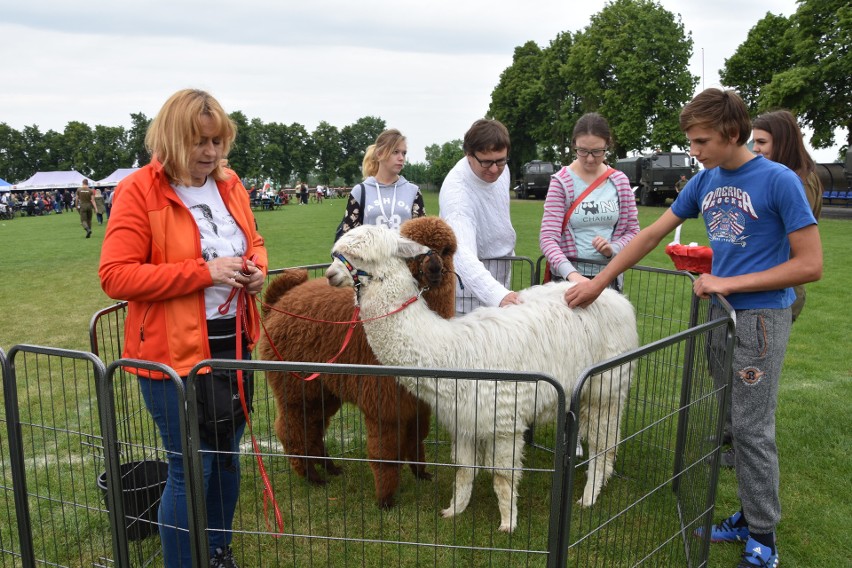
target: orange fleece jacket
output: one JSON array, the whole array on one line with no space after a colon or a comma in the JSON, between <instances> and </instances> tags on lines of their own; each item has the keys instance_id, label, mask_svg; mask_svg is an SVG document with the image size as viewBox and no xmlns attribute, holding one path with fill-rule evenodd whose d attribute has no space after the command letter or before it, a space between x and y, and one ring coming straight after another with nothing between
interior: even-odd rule
<instances>
[{"instance_id":1,"label":"orange fleece jacket","mask_svg":"<svg viewBox=\"0 0 852 568\"><path fill-rule=\"evenodd\" d=\"M210 357L206 325L204 289L214 284L206 262L202 257L200 240L196 222L171 186L161 164L153 161L122 180L115 191L112 210L102 248L99 271L102 289L111 298L128 301L125 329L124 357L162 363L171 367L181 376L186 376L199 361ZM256 265L266 274L268 261L263 239L257 231L247 192L236 174L228 169L230 178L216 182L223 201L245 236L247 243L246 258L257 255ZM257 309L248 311L252 320L257 317ZM250 330L257 330L256 321L249 321ZM259 337L250 337L252 346ZM151 378L160 378L154 372Z\"/></svg>"}]
</instances>

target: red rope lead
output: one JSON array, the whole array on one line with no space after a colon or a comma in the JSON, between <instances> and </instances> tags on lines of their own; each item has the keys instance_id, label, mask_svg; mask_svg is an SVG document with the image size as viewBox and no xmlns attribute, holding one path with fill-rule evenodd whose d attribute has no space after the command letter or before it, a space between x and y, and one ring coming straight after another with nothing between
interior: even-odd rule
<instances>
[{"instance_id":1,"label":"red rope lead","mask_svg":"<svg viewBox=\"0 0 852 568\"><path fill-rule=\"evenodd\" d=\"M418 295L408 299L398 308L389 313L364 320L359 320L360 307L356 305L351 319L347 321L336 321L320 320L297 314L291 313L261 302L262 307L280 313L296 318L317 323L321 323L343 325L350 325L341 347L337 353L330 359L326 362L331 363L335 362L347 347L352 337L356 325L360 323L378 320L400 312L416 301L420 298L420 293ZM262 324L263 330L269 344L278 359L285 362L285 359L277 349L265 325L266 324ZM297 373L290 371L289 374L294 377L306 381L311 381L318 377L321 373L314 373L306 377L301 376Z\"/></svg>"},{"instance_id":2,"label":"red rope lead","mask_svg":"<svg viewBox=\"0 0 852 568\"><path fill-rule=\"evenodd\" d=\"M304 315L288 312L271 305L261 302L261 306L266 310L273 311L295 318L316 323L321 323L337 325L347 325L374 321L385 318L400 312L416 301L420 299L422 293L422 289L419 294L408 299L399 307L389 313L366 319L358 319L360 308L356 306L352 319L343 321L336 321L316 319Z\"/></svg>"},{"instance_id":3,"label":"red rope lead","mask_svg":"<svg viewBox=\"0 0 852 568\"><path fill-rule=\"evenodd\" d=\"M273 508L278 532L274 534L277 537L282 535L284 530L283 519L272 488L271 482L262 459L259 445L253 433L253 429L249 411L247 407L242 369L237 369L237 382L241 404L255 454L264 488L264 513L267 529L271 531L268 507L270 502ZM251 331L250 337L257 337L260 329L249 330L248 310L253 309L255 314L254 321L259 321L256 304L249 301L249 295L245 287L239 289L233 288L227 300L219 308L220 313L226 314L235 295L237 299L236 322L236 360L242 360L242 346L243 330ZM242 271L247 274L248 268L246 259L244 259ZM251 261L256 262L256 256L252 256Z\"/></svg>"},{"instance_id":4,"label":"red rope lead","mask_svg":"<svg viewBox=\"0 0 852 568\"><path fill-rule=\"evenodd\" d=\"M356 305L352 320L348 322L325 322L328 323L345 323L350 324L340 350L327 363L332 363L336 361L340 355L344 352L350 341L355 328L358 323L358 316L361 309ZM282 361L286 361L277 349L265 325L266 324L262 324L263 330L269 344L278 359ZM291 371L290 374L296 378L306 381L310 381L318 377L321 373L314 373L306 377L303 377L297 373ZM305 320L310 318L301 318Z\"/></svg>"}]
</instances>

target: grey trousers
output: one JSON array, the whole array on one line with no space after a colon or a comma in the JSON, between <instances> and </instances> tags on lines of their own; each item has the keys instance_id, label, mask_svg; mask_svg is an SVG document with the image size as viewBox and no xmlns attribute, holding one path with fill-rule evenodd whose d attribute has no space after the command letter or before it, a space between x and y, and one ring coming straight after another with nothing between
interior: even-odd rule
<instances>
[{"instance_id":1,"label":"grey trousers","mask_svg":"<svg viewBox=\"0 0 852 568\"><path fill-rule=\"evenodd\" d=\"M773 533L781 515L779 491L779 462L775 437L776 427L775 418L780 378L791 327L791 309L736 310L736 334L732 368L732 387L729 401L731 428L735 450L735 469L738 486L738 495L751 531L755 533ZM714 374L717 381L724 378Z\"/></svg>"}]
</instances>

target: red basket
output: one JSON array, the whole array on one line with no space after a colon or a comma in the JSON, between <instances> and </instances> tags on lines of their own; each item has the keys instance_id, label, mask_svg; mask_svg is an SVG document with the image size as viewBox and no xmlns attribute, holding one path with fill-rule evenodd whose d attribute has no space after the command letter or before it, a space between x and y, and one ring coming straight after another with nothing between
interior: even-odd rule
<instances>
[{"instance_id":1,"label":"red basket","mask_svg":"<svg viewBox=\"0 0 852 568\"><path fill-rule=\"evenodd\" d=\"M705 246L692 246L672 243L666 246L665 252L673 261L676 269L697 273L710 273L712 265L712 248Z\"/></svg>"}]
</instances>

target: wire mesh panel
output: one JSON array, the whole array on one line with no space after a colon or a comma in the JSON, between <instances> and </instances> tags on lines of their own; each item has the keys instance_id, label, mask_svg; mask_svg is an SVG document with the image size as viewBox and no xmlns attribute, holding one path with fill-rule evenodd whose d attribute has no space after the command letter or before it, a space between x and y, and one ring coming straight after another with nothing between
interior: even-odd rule
<instances>
[{"instance_id":1,"label":"wire mesh panel","mask_svg":"<svg viewBox=\"0 0 852 568\"><path fill-rule=\"evenodd\" d=\"M637 266L624 273L623 286L623 294L629 299L636 309L640 344L645 345L686 330L699 323L695 297L692 290L694 279L689 273L671 270Z\"/></svg>"},{"instance_id":2,"label":"wire mesh panel","mask_svg":"<svg viewBox=\"0 0 852 568\"><path fill-rule=\"evenodd\" d=\"M7 415L18 534L23 566L41 563L58 566L102 566L109 562L112 550L109 524L103 493L96 484L104 466L94 377L103 371L103 365L97 358L87 353L26 345L13 347L9 354L9 375L3 390L8 401L12 403Z\"/></svg>"},{"instance_id":3,"label":"wire mesh panel","mask_svg":"<svg viewBox=\"0 0 852 568\"><path fill-rule=\"evenodd\" d=\"M170 458L178 454L185 455L187 430L185 424L183 381L169 368L160 364L128 359L119 359L110 364L101 384L101 403L104 415L103 423L104 443L109 460L106 477L107 485L121 489L113 494L115 506L110 509L111 517L114 526L117 552L116 563L121 566L162 566L159 533L164 523L170 529L190 534L196 532L192 505L193 489L187 486L189 526L176 528L167 521L161 521L159 513L167 480ZM174 435L176 449L168 450L146 404L138 376L144 376L152 397L165 398L164 385L173 385L176 395L177 416L174 424L164 427Z\"/></svg>"},{"instance_id":4,"label":"wire mesh panel","mask_svg":"<svg viewBox=\"0 0 852 568\"><path fill-rule=\"evenodd\" d=\"M118 302L95 313L90 323L89 332L91 349L109 368L101 388L101 405L106 411L102 418L107 420L106 434L93 440L98 447L94 450L105 456L104 439L111 441L110 450L118 454L112 468L105 464L105 470L98 479L99 488L106 493L112 484L122 487L120 494L123 515L113 515L118 532L114 536L118 555L110 560L110 564L137 566L162 566L158 533L157 514L158 500L163 489L167 458L152 419L144 404L134 375L125 367L112 365L122 358L127 302ZM116 469L116 478L106 474L111 469Z\"/></svg>"},{"instance_id":5,"label":"wire mesh panel","mask_svg":"<svg viewBox=\"0 0 852 568\"><path fill-rule=\"evenodd\" d=\"M531 259L525 257L507 256L505 257L481 259L486 268L494 275L498 282L509 282L509 289L516 292L534 285L538 282L536 268ZM467 313L479 305L463 288L461 295L457 295L457 309L459 313ZM465 285L464 281L460 281L461 286Z\"/></svg>"},{"instance_id":6,"label":"wire mesh panel","mask_svg":"<svg viewBox=\"0 0 852 568\"><path fill-rule=\"evenodd\" d=\"M124 337L124 325L128 303L123 301L114 304L95 313L90 321L89 332L90 346L93 354L97 356L107 365L122 357Z\"/></svg>"},{"instance_id":7,"label":"wire mesh panel","mask_svg":"<svg viewBox=\"0 0 852 568\"><path fill-rule=\"evenodd\" d=\"M337 412L338 404L304 398L310 410L302 413L302 430L325 427L324 445L308 456L285 451L289 442L275 435L276 400L269 396L267 384L272 373L293 372L304 376L321 370L323 380L335 380L336 373L359 377L366 399L377 381L394 381L401 368L264 362L204 361L214 367L250 369L268 381L257 380L251 432L247 432L241 444L242 492L235 519L234 549L239 565L329 566L436 565L481 566L546 566L555 537L556 506L563 481L563 455L530 447L521 460L524 443L522 426L507 437L488 430L466 433L478 437L476 461L466 460L446 429L436 425L437 418L422 404L404 411L399 397L374 402L399 409L396 419L376 418L372 411ZM418 381L444 381L449 389L470 389L479 381L514 393L522 383L535 396L548 388L557 408L540 429L552 437L546 442L552 447L564 447L564 398L560 388L545 377L530 374L404 369ZM503 517L498 501L507 503L506 483L518 482L516 529L510 533L499 531ZM456 499L455 516L443 518L453 499L453 488L461 469L473 474L469 506ZM277 526L271 501L264 497L260 457L284 524ZM483 396L478 407L484 418L498 403ZM308 460L317 477L312 481L296 471ZM301 387L281 394L296 403L304 396ZM388 486L393 487L391 504L385 500ZM501 409L516 404L511 399L500 402ZM469 463L470 467L457 469L456 462Z\"/></svg>"},{"instance_id":8,"label":"wire mesh panel","mask_svg":"<svg viewBox=\"0 0 852 568\"><path fill-rule=\"evenodd\" d=\"M706 541L692 536L695 530L711 521L717 479L724 397L730 378L730 359L733 348L733 322L729 305L717 312L717 319L710 319L710 301L693 301L693 326L672 336L644 346L626 363L633 366L633 379L621 416L621 440L618 444L615 475L607 484L601 505L586 509L574 505L566 520L569 545L566 556L568 566L706 566L708 553ZM583 418L578 406L579 394L575 390L570 416L579 418L579 433L584 434ZM590 456L573 464L572 475L588 474ZM606 378L619 367L598 366L588 370L587 377L601 372ZM725 380L715 382L711 367ZM717 349L708 349L712 339Z\"/></svg>"},{"instance_id":9,"label":"wire mesh panel","mask_svg":"<svg viewBox=\"0 0 852 568\"><path fill-rule=\"evenodd\" d=\"M324 277L326 269L327 269L330 263L319 263L317 264L305 265L301 266L280 268L274 269L269 269L267 273L267 282L277 275L286 270L305 269L308 273L308 278L313 279L313 278Z\"/></svg>"},{"instance_id":10,"label":"wire mesh panel","mask_svg":"<svg viewBox=\"0 0 852 568\"><path fill-rule=\"evenodd\" d=\"M0 567L4 568L19 565L21 555L16 514L14 487L12 476L12 467L8 433L12 432L7 421L7 401L6 392L11 392L12 383L6 354L0 347L0 375L3 387L0 393L0 448Z\"/></svg>"},{"instance_id":11,"label":"wire mesh panel","mask_svg":"<svg viewBox=\"0 0 852 568\"><path fill-rule=\"evenodd\" d=\"M502 467L492 459L476 461L469 507L449 519L441 516L452 500L460 456L448 432L422 403L403 412L404 391L387 388L381 403L394 409L389 419L362 411L369 400L379 404L374 385L393 381L391 369L361 371L354 377L354 404L338 399L303 377L317 370L325 380L351 373L348 367L305 363L229 362L220 364L257 370L251 429L241 441L242 490L234 526L234 550L241 565L405 565L422 562L461 565L546 565L555 561L579 566L700 565L707 557L702 542L687 536L712 512L718 444L709 441L716 433L721 399L708 383L709 351L705 348L710 331L699 326L712 320L706 302L698 302L692 294L692 277L682 272L637 267L624 275L624 292L636 308L641 345L646 346L621 364L630 366L633 380L618 422L621 435L614 472L592 508L568 507L581 496L590 461L588 442L580 458L572 457L578 426L560 426L558 419L529 425L522 466ZM501 516L491 474L508 470L520 477L517 526L510 535L498 530ZM118 303L93 320L92 347L107 355L120 352L124 307ZM536 280L528 258L512 266L513 288L523 289ZM289 412L271 386L276 377L288 374ZM470 374L426 376L408 368L405 374L421 376L423 380L450 379L460 386L475 379ZM115 414L133 416L133 392L120 390L116 381L116 399L129 406ZM148 446L131 440L145 428L136 425L118 437L131 441L122 452ZM273 491L284 527L278 527L270 495L263 496L266 478ZM308 266L313 277L323 276L327 263ZM569 460L571 473L554 482ZM560 483L571 482L571 490L561 493ZM287 428L275 424L287 416ZM477 448L487 458L489 447ZM570 461L563 453L572 447ZM153 431L144 437L157 440Z\"/></svg>"},{"instance_id":12,"label":"wire mesh panel","mask_svg":"<svg viewBox=\"0 0 852 568\"><path fill-rule=\"evenodd\" d=\"M640 266L634 266L625 272L617 282L618 289L629 298L637 310L637 321L641 343L646 344L682 331L690 327L692 314L692 285L694 278L687 272ZM569 261L582 273L595 273L605 266L605 262L594 260L570 257ZM536 263L536 282L541 282L545 271L545 256L540 256Z\"/></svg>"}]
</instances>

